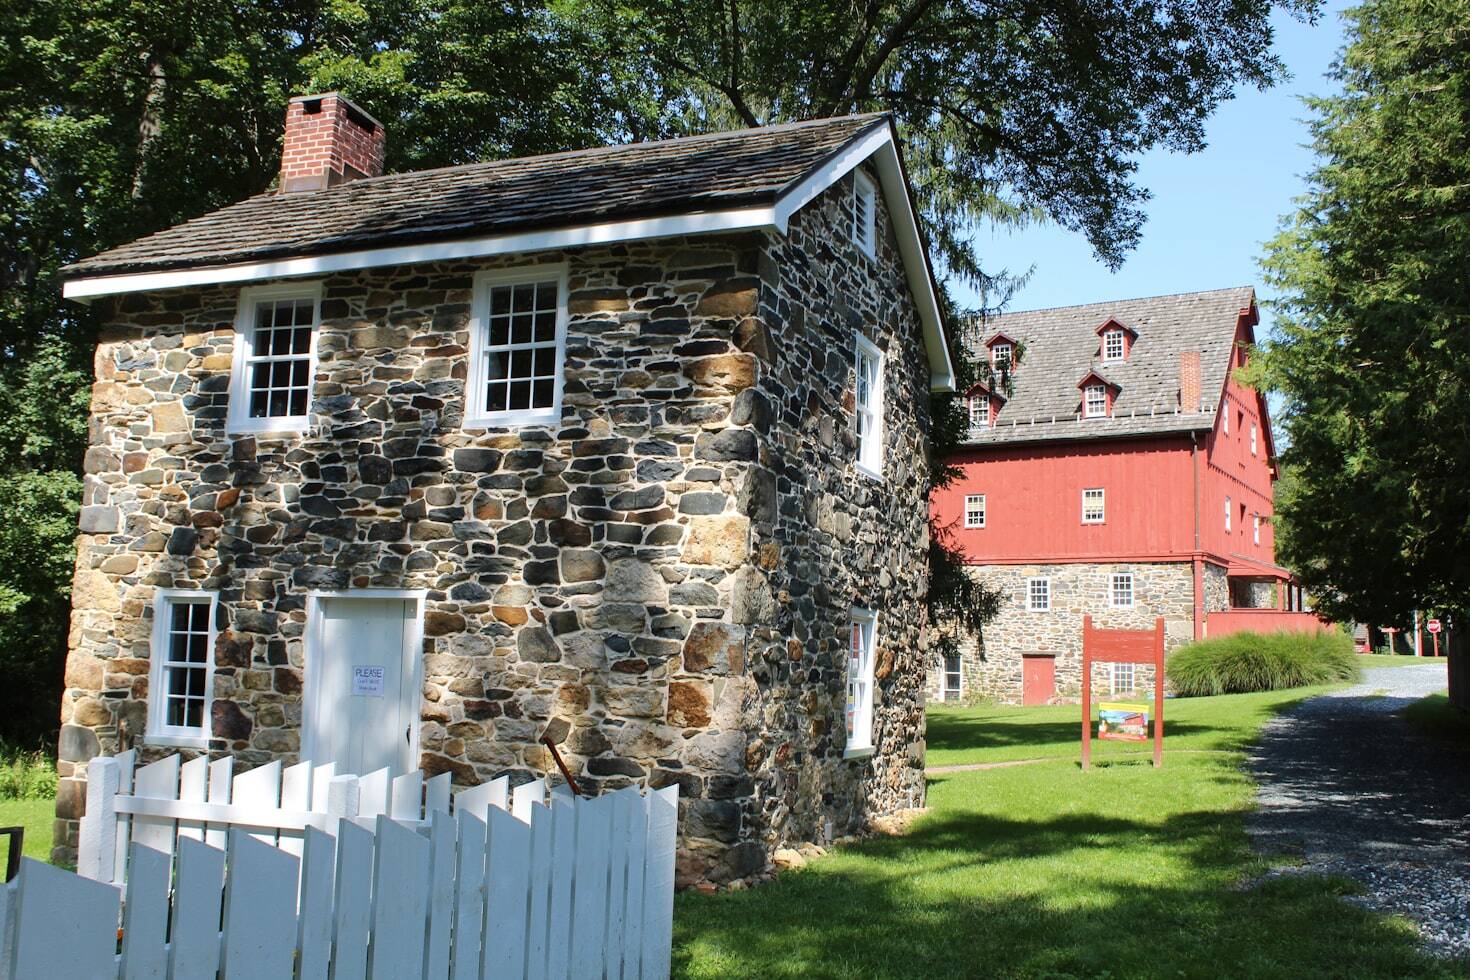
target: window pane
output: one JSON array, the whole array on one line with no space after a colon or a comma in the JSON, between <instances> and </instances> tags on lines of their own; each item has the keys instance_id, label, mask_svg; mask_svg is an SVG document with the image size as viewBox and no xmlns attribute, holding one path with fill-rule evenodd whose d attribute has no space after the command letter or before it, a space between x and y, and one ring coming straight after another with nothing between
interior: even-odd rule
<instances>
[{"instance_id":1,"label":"window pane","mask_svg":"<svg viewBox=\"0 0 1470 980\"><path fill-rule=\"evenodd\" d=\"M534 408L550 408L554 403L554 380L550 379L535 380L533 387L534 393Z\"/></svg>"},{"instance_id":2,"label":"window pane","mask_svg":"<svg viewBox=\"0 0 1470 980\"><path fill-rule=\"evenodd\" d=\"M509 317L492 317L490 324L490 331L489 342L491 346L503 346L509 343Z\"/></svg>"},{"instance_id":3,"label":"window pane","mask_svg":"<svg viewBox=\"0 0 1470 980\"><path fill-rule=\"evenodd\" d=\"M517 312L529 311L535 307L535 284L521 283L513 286L513 309Z\"/></svg>"},{"instance_id":4,"label":"window pane","mask_svg":"<svg viewBox=\"0 0 1470 980\"><path fill-rule=\"evenodd\" d=\"M513 378L522 379L531 377L533 373L532 369L533 357L534 352L530 350L514 350L511 355L511 362L510 373Z\"/></svg>"},{"instance_id":5,"label":"window pane","mask_svg":"<svg viewBox=\"0 0 1470 980\"><path fill-rule=\"evenodd\" d=\"M293 364L288 361L281 361L270 364L270 386L281 388L288 387L291 382Z\"/></svg>"},{"instance_id":6,"label":"window pane","mask_svg":"<svg viewBox=\"0 0 1470 980\"><path fill-rule=\"evenodd\" d=\"M510 410L518 410L530 408L530 381L513 381L510 385L509 406Z\"/></svg>"},{"instance_id":7,"label":"window pane","mask_svg":"<svg viewBox=\"0 0 1470 980\"><path fill-rule=\"evenodd\" d=\"M554 347L537 348L534 352L534 375L541 377L550 377L555 374L556 352Z\"/></svg>"},{"instance_id":8,"label":"window pane","mask_svg":"<svg viewBox=\"0 0 1470 980\"><path fill-rule=\"evenodd\" d=\"M188 604L179 603L172 606L172 623L171 628L175 631L185 631L189 629L191 608Z\"/></svg>"},{"instance_id":9,"label":"window pane","mask_svg":"<svg viewBox=\"0 0 1470 980\"><path fill-rule=\"evenodd\" d=\"M291 366L290 383L296 387L302 387L307 385L309 380L308 376L309 366L308 360L304 359L300 359L291 362Z\"/></svg>"},{"instance_id":10,"label":"window pane","mask_svg":"<svg viewBox=\"0 0 1470 980\"><path fill-rule=\"evenodd\" d=\"M535 323L535 341L540 342L551 342L555 339L556 317L555 312L545 312L536 314Z\"/></svg>"},{"instance_id":11,"label":"window pane","mask_svg":"<svg viewBox=\"0 0 1470 980\"><path fill-rule=\"evenodd\" d=\"M181 699L170 698L167 702L165 711L166 725L174 727L182 727L188 724L187 702Z\"/></svg>"},{"instance_id":12,"label":"window pane","mask_svg":"<svg viewBox=\"0 0 1470 980\"><path fill-rule=\"evenodd\" d=\"M304 355L309 353L311 332L309 325L305 327L299 327L292 332L293 336L293 352L299 355Z\"/></svg>"},{"instance_id":13,"label":"window pane","mask_svg":"<svg viewBox=\"0 0 1470 980\"><path fill-rule=\"evenodd\" d=\"M269 415L272 417L286 417L289 413L289 400L285 391L272 391L268 402L269 408Z\"/></svg>"},{"instance_id":14,"label":"window pane","mask_svg":"<svg viewBox=\"0 0 1470 980\"><path fill-rule=\"evenodd\" d=\"M486 376L489 381L503 380L509 376L509 355L504 352L493 352L487 355L487 363Z\"/></svg>"},{"instance_id":15,"label":"window pane","mask_svg":"<svg viewBox=\"0 0 1470 980\"><path fill-rule=\"evenodd\" d=\"M499 382L488 385L486 407L488 411L504 411L507 406L507 387L505 383Z\"/></svg>"},{"instance_id":16,"label":"window pane","mask_svg":"<svg viewBox=\"0 0 1470 980\"><path fill-rule=\"evenodd\" d=\"M208 634L203 631L190 634L185 652L186 660L196 663L206 663L208 652Z\"/></svg>"},{"instance_id":17,"label":"window pane","mask_svg":"<svg viewBox=\"0 0 1470 980\"><path fill-rule=\"evenodd\" d=\"M250 397L250 418L262 418L267 416L268 408L268 392L263 390L253 391Z\"/></svg>"},{"instance_id":18,"label":"window pane","mask_svg":"<svg viewBox=\"0 0 1470 980\"><path fill-rule=\"evenodd\" d=\"M167 676L167 690L169 695L187 695L188 675L189 671L184 668L168 668L166 672Z\"/></svg>"},{"instance_id":19,"label":"window pane","mask_svg":"<svg viewBox=\"0 0 1470 980\"><path fill-rule=\"evenodd\" d=\"M511 342L515 344L524 344L532 342L533 336L533 316L528 313L518 312L512 319Z\"/></svg>"},{"instance_id":20,"label":"window pane","mask_svg":"<svg viewBox=\"0 0 1470 980\"><path fill-rule=\"evenodd\" d=\"M191 628L196 631L208 632L209 627L209 620L210 602L191 602L184 607L191 611Z\"/></svg>"},{"instance_id":21,"label":"window pane","mask_svg":"<svg viewBox=\"0 0 1470 980\"><path fill-rule=\"evenodd\" d=\"M510 313L511 291L508 287L498 287L491 290L490 295L490 311L492 315L503 315Z\"/></svg>"},{"instance_id":22,"label":"window pane","mask_svg":"<svg viewBox=\"0 0 1470 980\"><path fill-rule=\"evenodd\" d=\"M289 414L292 416L302 416L307 414L307 408L308 394L305 389L296 389L291 392L289 403Z\"/></svg>"},{"instance_id":23,"label":"window pane","mask_svg":"<svg viewBox=\"0 0 1470 980\"><path fill-rule=\"evenodd\" d=\"M555 310L557 305L557 293L558 283L554 280L542 281L536 285L536 293L535 308L539 310Z\"/></svg>"}]
</instances>

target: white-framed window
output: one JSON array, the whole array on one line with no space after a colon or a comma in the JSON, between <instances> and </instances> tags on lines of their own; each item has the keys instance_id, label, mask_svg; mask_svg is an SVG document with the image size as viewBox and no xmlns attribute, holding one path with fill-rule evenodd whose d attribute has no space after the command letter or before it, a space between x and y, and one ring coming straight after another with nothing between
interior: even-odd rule
<instances>
[{"instance_id":1,"label":"white-framed window","mask_svg":"<svg viewBox=\"0 0 1470 980\"><path fill-rule=\"evenodd\" d=\"M1107 415L1107 395L1106 386L1099 384L1087 385L1084 390L1084 417L1088 418L1103 417Z\"/></svg>"},{"instance_id":2,"label":"white-framed window","mask_svg":"<svg viewBox=\"0 0 1470 980\"><path fill-rule=\"evenodd\" d=\"M1258 514L1253 515L1252 525L1253 543L1258 546L1261 542L1261 516Z\"/></svg>"},{"instance_id":3,"label":"white-framed window","mask_svg":"<svg viewBox=\"0 0 1470 980\"><path fill-rule=\"evenodd\" d=\"M1034 612L1045 612L1050 611L1050 582L1048 577L1030 577L1027 582L1027 610Z\"/></svg>"},{"instance_id":4,"label":"white-framed window","mask_svg":"<svg viewBox=\"0 0 1470 980\"><path fill-rule=\"evenodd\" d=\"M1229 436L1230 430L1230 407L1228 399L1224 402L1222 414L1222 433Z\"/></svg>"},{"instance_id":5,"label":"white-framed window","mask_svg":"<svg viewBox=\"0 0 1470 980\"><path fill-rule=\"evenodd\" d=\"M1250 451L1253 456L1258 454L1257 431L1256 423L1252 423L1250 429Z\"/></svg>"},{"instance_id":6,"label":"white-framed window","mask_svg":"<svg viewBox=\"0 0 1470 980\"><path fill-rule=\"evenodd\" d=\"M874 663L876 624L876 613L856 607L851 610L849 624L846 714L846 756L871 754L873 747Z\"/></svg>"},{"instance_id":7,"label":"white-framed window","mask_svg":"<svg viewBox=\"0 0 1470 980\"><path fill-rule=\"evenodd\" d=\"M1105 490L1101 488L1091 488L1082 490L1081 499L1081 517L1082 523L1087 524L1103 523L1105 519Z\"/></svg>"},{"instance_id":8,"label":"white-framed window","mask_svg":"<svg viewBox=\"0 0 1470 980\"><path fill-rule=\"evenodd\" d=\"M966 495L965 499L964 524L965 528L984 528L986 524L986 497L983 493L976 495Z\"/></svg>"},{"instance_id":9,"label":"white-framed window","mask_svg":"<svg viewBox=\"0 0 1470 980\"><path fill-rule=\"evenodd\" d=\"M975 395L970 397L968 406L969 420L969 426L973 429L989 427L990 418L990 400L988 395Z\"/></svg>"},{"instance_id":10,"label":"white-framed window","mask_svg":"<svg viewBox=\"0 0 1470 980\"><path fill-rule=\"evenodd\" d=\"M947 701L958 700L962 697L963 680L961 665L961 657L957 654L946 654L943 659L942 698Z\"/></svg>"},{"instance_id":11,"label":"white-framed window","mask_svg":"<svg viewBox=\"0 0 1470 980\"><path fill-rule=\"evenodd\" d=\"M1008 369L1012 362L1013 352L1013 345L1009 342L1002 341L994 344L991 349L992 365L993 369L997 371Z\"/></svg>"},{"instance_id":12,"label":"white-framed window","mask_svg":"<svg viewBox=\"0 0 1470 980\"><path fill-rule=\"evenodd\" d=\"M232 433L304 432L308 427L313 379L316 366L321 294L321 283L314 282L242 288L237 313L227 428Z\"/></svg>"},{"instance_id":13,"label":"white-framed window","mask_svg":"<svg viewBox=\"0 0 1470 980\"><path fill-rule=\"evenodd\" d=\"M876 233L876 188L872 180L861 172L856 172L854 182L853 207L853 240L866 255L871 256L875 255Z\"/></svg>"},{"instance_id":14,"label":"white-framed window","mask_svg":"<svg viewBox=\"0 0 1470 980\"><path fill-rule=\"evenodd\" d=\"M881 479L883 430L883 354L868 338L858 334L856 338L855 373L856 377L855 410L858 447L857 464L859 470L872 477Z\"/></svg>"},{"instance_id":15,"label":"white-framed window","mask_svg":"<svg viewBox=\"0 0 1470 980\"><path fill-rule=\"evenodd\" d=\"M1115 663L1111 665L1111 693L1117 694L1122 693L1132 693L1136 688L1136 680L1135 663Z\"/></svg>"},{"instance_id":16,"label":"white-framed window","mask_svg":"<svg viewBox=\"0 0 1470 980\"><path fill-rule=\"evenodd\" d=\"M155 744L198 748L207 747L211 729L213 650L216 637L215 617L217 597L214 593L191 590L160 589L156 592L153 611L154 619L150 657L149 700L145 740Z\"/></svg>"},{"instance_id":17,"label":"white-framed window","mask_svg":"<svg viewBox=\"0 0 1470 980\"><path fill-rule=\"evenodd\" d=\"M483 271L475 276L470 325L471 345L464 422L465 427L482 428L555 422L560 417L564 368L567 316L567 272L563 264Z\"/></svg>"},{"instance_id":18,"label":"white-framed window","mask_svg":"<svg viewBox=\"0 0 1470 980\"><path fill-rule=\"evenodd\" d=\"M1109 601L1110 606L1114 608L1131 608L1134 604L1134 586L1132 573L1114 573L1110 576Z\"/></svg>"},{"instance_id":19,"label":"white-framed window","mask_svg":"<svg viewBox=\"0 0 1470 980\"><path fill-rule=\"evenodd\" d=\"M1224 529L1228 532L1232 530L1232 501L1231 497L1227 495L1224 501Z\"/></svg>"},{"instance_id":20,"label":"white-framed window","mask_svg":"<svg viewBox=\"0 0 1470 980\"><path fill-rule=\"evenodd\" d=\"M1116 361L1125 359L1126 345L1124 333L1121 329L1110 329L1103 332L1103 361Z\"/></svg>"}]
</instances>

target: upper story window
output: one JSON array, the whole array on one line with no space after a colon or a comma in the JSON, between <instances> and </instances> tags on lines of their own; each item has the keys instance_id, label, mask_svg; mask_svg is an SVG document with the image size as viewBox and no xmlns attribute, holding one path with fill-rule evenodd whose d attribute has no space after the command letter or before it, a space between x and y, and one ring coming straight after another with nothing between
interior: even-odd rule
<instances>
[{"instance_id":1,"label":"upper story window","mask_svg":"<svg viewBox=\"0 0 1470 980\"><path fill-rule=\"evenodd\" d=\"M1103 350L1103 361L1115 361L1124 360L1126 353L1126 339L1123 329L1109 329L1104 331L1102 344Z\"/></svg>"},{"instance_id":2,"label":"upper story window","mask_svg":"<svg viewBox=\"0 0 1470 980\"><path fill-rule=\"evenodd\" d=\"M1012 363L1013 353L1013 345L1008 342L1002 341L994 343L991 349L992 366L995 371L1009 370Z\"/></svg>"},{"instance_id":3,"label":"upper story window","mask_svg":"<svg viewBox=\"0 0 1470 980\"><path fill-rule=\"evenodd\" d=\"M1261 518L1259 514L1253 515L1252 529L1253 537L1253 543L1258 546L1261 542Z\"/></svg>"},{"instance_id":4,"label":"upper story window","mask_svg":"<svg viewBox=\"0 0 1470 980\"><path fill-rule=\"evenodd\" d=\"M1224 528L1228 533L1232 528L1232 498L1226 495L1224 505Z\"/></svg>"},{"instance_id":5,"label":"upper story window","mask_svg":"<svg viewBox=\"0 0 1470 980\"><path fill-rule=\"evenodd\" d=\"M1029 611L1041 612L1050 611L1050 582L1048 577L1031 577L1027 583L1027 607Z\"/></svg>"},{"instance_id":6,"label":"upper story window","mask_svg":"<svg viewBox=\"0 0 1470 980\"><path fill-rule=\"evenodd\" d=\"M1134 588L1133 577L1131 573L1116 573L1111 575L1109 592L1110 600L1110 606L1114 608L1131 608L1134 604Z\"/></svg>"},{"instance_id":7,"label":"upper story window","mask_svg":"<svg viewBox=\"0 0 1470 980\"><path fill-rule=\"evenodd\" d=\"M1222 413L1222 433L1229 436L1230 428L1230 406L1227 398Z\"/></svg>"},{"instance_id":8,"label":"upper story window","mask_svg":"<svg viewBox=\"0 0 1470 980\"><path fill-rule=\"evenodd\" d=\"M1108 413L1108 402L1106 386L1101 384L1095 384L1084 387L1084 418L1105 417Z\"/></svg>"},{"instance_id":9,"label":"upper story window","mask_svg":"<svg viewBox=\"0 0 1470 980\"><path fill-rule=\"evenodd\" d=\"M966 495L965 500L964 527L969 528L984 528L986 524L986 498L984 494L977 495Z\"/></svg>"},{"instance_id":10,"label":"upper story window","mask_svg":"<svg viewBox=\"0 0 1470 980\"><path fill-rule=\"evenodd\" d=\"M873 478L881 478L883 429L882 369L883 365L882 352L870 341L860 334L856 336L855 368L856 372L855 414L858 445L857 468Z\"/></svg>"},{"instance_id":11,"label":"upper story window","mask_svg":"<svg viewBox=\"0 0 1470 980\"><path fill-rule=\"evenodd\" d=\"M210 736L211 722L213 648L215 640L215 594L208 592L160 589L155 596L146 739L152 743L185 747L205 747Z\"/></svg>"},{"instance_id":12,"label":"upper story window","mask_svg":"<svg viewBox=\"0 0 1470 980\"><path fill-rule=\"evenodd\" d=\"M1258 454L1257 429L1256 424L1252 423L1250 430L1250 451L1253 456Z\"/></svg>"},{"instance_id":13,"label":"upper story window","mask_svg":"<svg viewBox=\"0 0 1470 980\"><path fill-rule=\"evenodd\" d=\"M871 754L873 747L874 709L874 665L876 614L866 609L855 608L851 611L849 625L846 718L846 756Z\"/></svg>"},{"instance_id":14,"label":"upper story window","mask_svg":"<svg viewBox=\"0 0 1470 980\"><path fill-rule=\"evenodd\" d=\"M876 235L876 189L872 180L859 171L855 176L853 200L853 240L865 254L871 256L875 255Z\"/></svg>"},{"instance_id":15,"label":"upper story window","mask_svg":"<svg viewBox=\"0 0 1470 980\"><path fill-rule=\"evenodd\" d=\"M1101 487L1082 490L1082 512L1081 519L1083 524L1096 523L1103 523L1105 519L1105 491Z\"/></svg>"},{"instance_id":16,"label":"upper story window","mask_svg":"<svg viewBox=\"0 0 1470 980\"><path fill-rule=\"evenodd\" d=\"M944 661L942 695L944 700L949 701L961 699L963 691L963 683L961 659L958 654L945 654Z\"/></svg>"},{"instance_id":17,"label":"upper story window","mask_svg":"<svg viewBox=\"0 0 1470 980\"><path fill-rule=\"evenodd\" d=\"M237 317L228 418L228 431L245 433L304 432L308 425L313 377L315 372L321 291L320 283L299 283L242 289Z\"/></svg>"},{"instance_id":18,"label":"upper story window","mask_svg":"<svg viewBox=\"0 0 1470 980\"><path fill-rule=\"evenodd\" d=\"M554 422L560 417L567 315L565 266L555 265L482 272L476 278L472 302L470 362L464 424L469 427L490 427Z\"/></svg>"},{"instance_id":19,"label":"upper story window","mask_svg":"<svg viewBox=\"0 0 1470 980\"><path fill-rule=\"evenodd\" d=\"M990 425L991 410L990 397L986 394L978 394L970 396L968 404L969 424L971 429L986 428Z\"/></svg>"}]
</instances>

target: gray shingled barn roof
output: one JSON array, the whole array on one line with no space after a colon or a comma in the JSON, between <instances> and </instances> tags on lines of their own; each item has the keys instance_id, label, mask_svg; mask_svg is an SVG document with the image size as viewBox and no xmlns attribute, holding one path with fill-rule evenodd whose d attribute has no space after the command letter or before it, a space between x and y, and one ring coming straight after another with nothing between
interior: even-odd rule
<instances>
[{"instance_id":1,"label":"gray shingled barn roof","mask_svg":"<svg viewBox=\"0 0 1470 980\"><path fill-rule=\"evenodd\" d=\"M979 330L972 328L971 348L978 354L987 340L1002 332L1024 345L1024 353L1013 376L1013 393L998 411L995 426L971 435L971 446L1045 441L1127 437L1211 429L1230 366L1232 346L1241 312L1254 308L1254 289L1248 286L1224 289L1003 314L989 318ZM1082 420L1079 383L1091 370L1118 387L1111 418ZM1110 317L1137 333L1126 362L1103 363L1098 330ZM1201 406L1179 406L1179 354L1191 351L1201 353Z\"/></svg>"},{"instance_id":2,"label":"gray shingled barn roof","mask_svg":"<svg viewBox=\"0 0 1470 980\"><path fill-rule=\"evenodd\" d=\"M164 271L549 228L767 205L859 136L888 123L883 114L867 114L638 144L631 144L362 179L313 192L262 194L63 268L64 278Z\"/></svg>"}]
</instances>

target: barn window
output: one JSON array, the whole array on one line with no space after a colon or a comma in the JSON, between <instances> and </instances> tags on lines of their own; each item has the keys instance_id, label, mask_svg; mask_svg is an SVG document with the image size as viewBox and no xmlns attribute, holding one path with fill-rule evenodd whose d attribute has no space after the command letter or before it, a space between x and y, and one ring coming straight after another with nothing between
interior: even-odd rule
<instances>
[{"instance_id":1,"label":"barn window","mask_svg":"<svg viewBox=\"0 0 1470 980\"><path fill-rule=\"evenodd\" d=\"M991 349L992 366L995 371L1008 370L1012 362L1013 352L1013 344L1002 341L994 344Z\"/></svg>"},{"instance_id":2,"label":"barn window","mask_svg":"<svg viewBox=\"0 0 1470 980\"><path fill-rule=\"evenodd\" d=\"M875 478L881 478L883 427L882 369L883 361L881 351L869 340L860 334L856 338L855 371L856 375L855 418L858 447L857 465L859 470Z\"/></svg>"},{"instance_id":3,"label":"barn window","mask_svg":"<svg viewBox=\"0 0 1470 980\"><path fill-rule=\"evenodd\" d=\"M1114 608L1131 608L1134 604L1134 588L1133 577L1131 573L1113 573L1110 578L1110 606Z\"/></svg>"},{"instance_id":4,"label":"barn window","mask_svg":"<svg viewBox=\"0 0 1470 980\"><path fill-rule=\"evenodd\" d=\"M1112 663L1111 693L1132 693L1136 688L1135 664L1131 663Z\"/></svg>"},{"instance_id":5,"label":"barn window","mask_svg":"<svg viewBox=\"0 0 1470 980\"><path fill-rule=\"evenodd\" d=\"M1082 523L1086 524L1103 523L1105 519L1105 491L1101 487L1082 490Z\"/></svg>"},{"instance_id":6,"label":"barn window","mask_svg":"<svg viewBox=\"0 0 1470 980\"><path fill-rule=\"evenodd\" d=\"M949 701L959 700L962 696L963 681L960 656L955 654L947 654L944 658L944 665L942 695L944 700Z\"/></svg>"},{"instance_id":7,"label":"barn window","mask_svg":"<svg viewBox=\"0 0 1470 980\"><path fill-rule=\"evenodd\" d=\"M1227 495L1224 502L1224 529L1228 532L1232 530L1232 501L1231 497Z\"/></svg>"},{"instance_id":8,"label":"barn window","mask_svg":"<svg viewBox=\"0 0 1470 980\"><path fill-rule=\"evenodd\" d=\"M553 422L560 418L567 313L565 268L559 265L484 272L476 277L471 316L470 376L467 382L465 426L479 428Z\"/></svg>"},{"instance_id":9,"label":"barn window","mask_svg":"<svg viewBox=\"0 0 1470 980\"><path fill-rule=\"evenodd\" d=\"M1038 612L1045 612L1050 610L1050 582L1048 577L1031 577L1027 583L1027 607L1029 611Z\"/></svg>"},{"instance_id":10,"label":"barn window","mask_svg":"<svg viewBox=\"0 0 1470 980\"><path fill-rule=\"evenodd\" d=\"M984 528L986 524L986 497L983 493L978 495L966 495L965 500L964 525L967 528Z\"/></svg>"},{"instance_id":11,"label":"barn window","mask_svg":"<svg viewBox=\"0 0 1470 980\"><path fill-rule=\"evenodd\" d=\"M1103 332L1103 361L1119 361L1125 359L1126 349L1126 342L1124 331L1117 329L1110 329Z\"/></svg>"},{"instance_id":12,"label":"barn window","mask_svg":"<svg viewBox=\"0 0 1470 980\"><path fill-rule=\"evenodd\" d=\"M1084 390L1084 417L1089 418L1103 417L1107 415L1107 392L1104 384L1087 385Z\"/></svg>"},{"instance_id":13,"label":"barn window","mask_svg":"<svg viewBox=\"0 0 1470 980\"><path fill-rule=\"evenodd\" d=\"M973 395L969 400L968 408L969 414L969 425L971 429L979 429L988 428L990 421L990 399L988 395Z\"/></svg>"}]
</instances>

